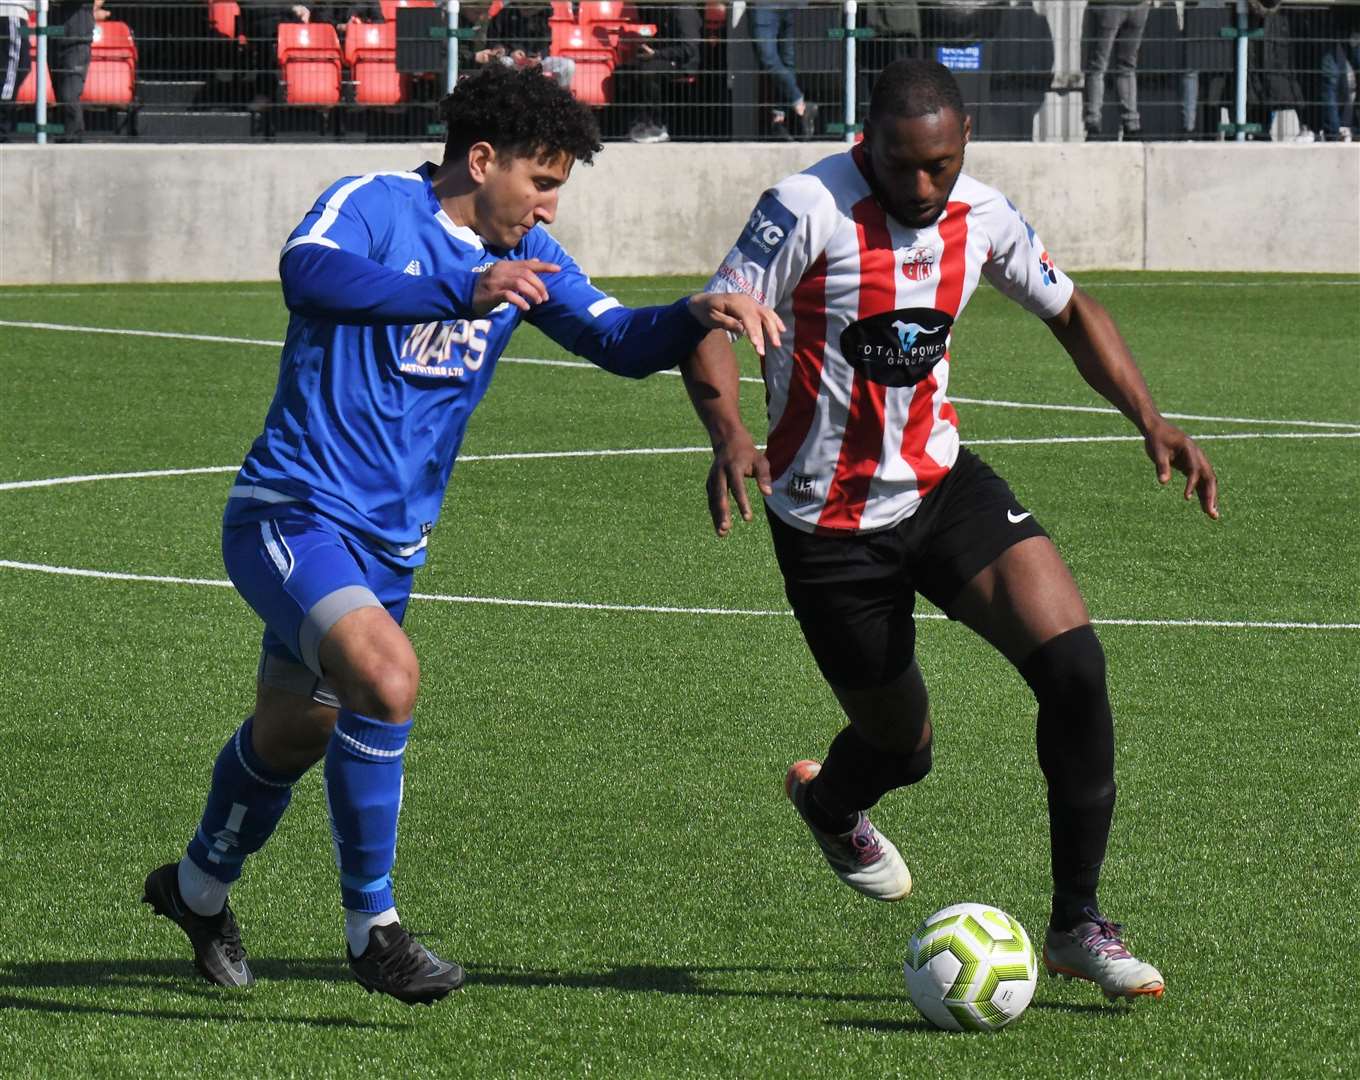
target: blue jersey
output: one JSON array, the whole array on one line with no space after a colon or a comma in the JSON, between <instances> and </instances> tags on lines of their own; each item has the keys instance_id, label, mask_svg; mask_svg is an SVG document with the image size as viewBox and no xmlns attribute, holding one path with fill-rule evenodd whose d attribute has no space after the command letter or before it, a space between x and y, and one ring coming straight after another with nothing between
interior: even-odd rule
<instances>
[{"instance_id":1,"label":"blue jersey","mask_svg":"<svg viewBox=\"0 0 1360 1080\"><path fill-rule=\"evenodd\" d=\"M471 412L485 393L498 360L522 317L574 352L615 373L637 377L676 365L707 332L680 300L668 307L629 309L596 288L542 226L533 228L511 251L489 248L473 230L456 225L441 208L430 181L435 167L427 163L413 172L376 173L339 180L324 192L291 235L281 254L280 273L290 317L275 395L261 435L254 442L232 489L227 521L262 519L279 503L300 503L338 523L374 550L405 566L421 564L428 535L435 524ZM478 275L502 259L538 259L561 266L561 272L542 276L550 298L527 313L508 303L480 316L470 306Z\"/></svg>"}]
</instances>

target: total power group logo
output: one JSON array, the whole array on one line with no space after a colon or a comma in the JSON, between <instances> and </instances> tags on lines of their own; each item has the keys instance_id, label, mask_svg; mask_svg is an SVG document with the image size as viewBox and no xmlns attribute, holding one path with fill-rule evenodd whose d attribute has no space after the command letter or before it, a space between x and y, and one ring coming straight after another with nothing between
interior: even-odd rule
<instances>
[{"instance_id":1,"label":"total power group logo","mask_svg":"<svg viewBox=\"0 0 1360 1080\"><path fill-rule=\"evenodd\" d=\"M946 354L953 317L934 308L907 308L883 313L853 322L841 332L840 351L851 366L872 382L889 387L911 386L921 381Z\"/></svg>"}]
</instances>

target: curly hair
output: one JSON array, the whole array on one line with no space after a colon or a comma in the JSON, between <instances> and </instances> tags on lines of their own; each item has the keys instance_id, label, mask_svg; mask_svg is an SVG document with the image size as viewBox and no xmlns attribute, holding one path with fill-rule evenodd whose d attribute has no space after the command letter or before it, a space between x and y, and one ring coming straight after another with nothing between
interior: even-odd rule
<instances>
[{"instance_id":1,"label":"curly hair","mask_svg":"<svg viewBox=\"0 0 1360 1080\"><path fill-rule=\"evenodd\" d=\"M872 91L869 112L871 116L909 118L933 114L946 109L953 109L961 119L966 113L960 89L951 71L939 63L918 59L897 60L884 67L875 81Z\"/></svg>"},{"instance_id":2,"label":"curly hair","mask_svg":"<svg viewBox=\"0 0 1360 1080\"><path fill-rule=\"evenodd\" d=\"M495 62L462 79L440 103L440 112L447 126L446 158L464 154L473 143L485 141L497 150L518 157L554 158L563 153L588 164L602 147L598 125L591 111L535 66L517 69Z\"/></svg>"}]
</instances>

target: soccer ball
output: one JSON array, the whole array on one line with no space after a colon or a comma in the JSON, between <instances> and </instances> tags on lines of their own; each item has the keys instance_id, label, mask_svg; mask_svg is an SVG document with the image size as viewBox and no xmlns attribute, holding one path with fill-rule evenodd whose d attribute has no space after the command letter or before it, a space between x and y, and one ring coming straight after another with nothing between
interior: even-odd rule
<instances>
[{"instance_id":1,"label":"soccer ball","mask_svg":"<svg viewBox=\"0 0 1360 1080\"><path fill-rule=\"evenodd\" d=\"M907 988L914 1006L929 1022L945 1030L997 1031L1020 1016L1029 1005L1036 986L1039 962L1022 924L998 908L975 903L962 903L945 908L924 919L908 943L905 970Z\"/></svg>"}]
</instances>

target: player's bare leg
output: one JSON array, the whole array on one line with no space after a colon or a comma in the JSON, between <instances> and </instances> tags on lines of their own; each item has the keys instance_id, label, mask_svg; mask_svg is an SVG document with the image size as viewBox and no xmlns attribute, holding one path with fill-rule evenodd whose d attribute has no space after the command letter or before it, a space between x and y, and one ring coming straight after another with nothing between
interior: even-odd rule
<instances>
[{"instance_id":1,"label":"player's bare leg","mask_svg":"<svg viewBox=\"0 0 1360 1080\"><path fill-rule=\"evenodd\" d=\"M1122 928L1101 915L1096 893L1115 803L1113 727L1106 686L1104 655L1073 577L1049 538L1034 536L1014 545L967 583L951 607L950 614L986 639L1014 664L1035 692L1039 705L1037 741L1040 764L1047 780L1054 887L1053 910L1043 951L1049 972L1094 981L1110 997L1162 996L1164 981L1157 969L1133 957L1122 940Z\"/></svg>"}]
</instances>

